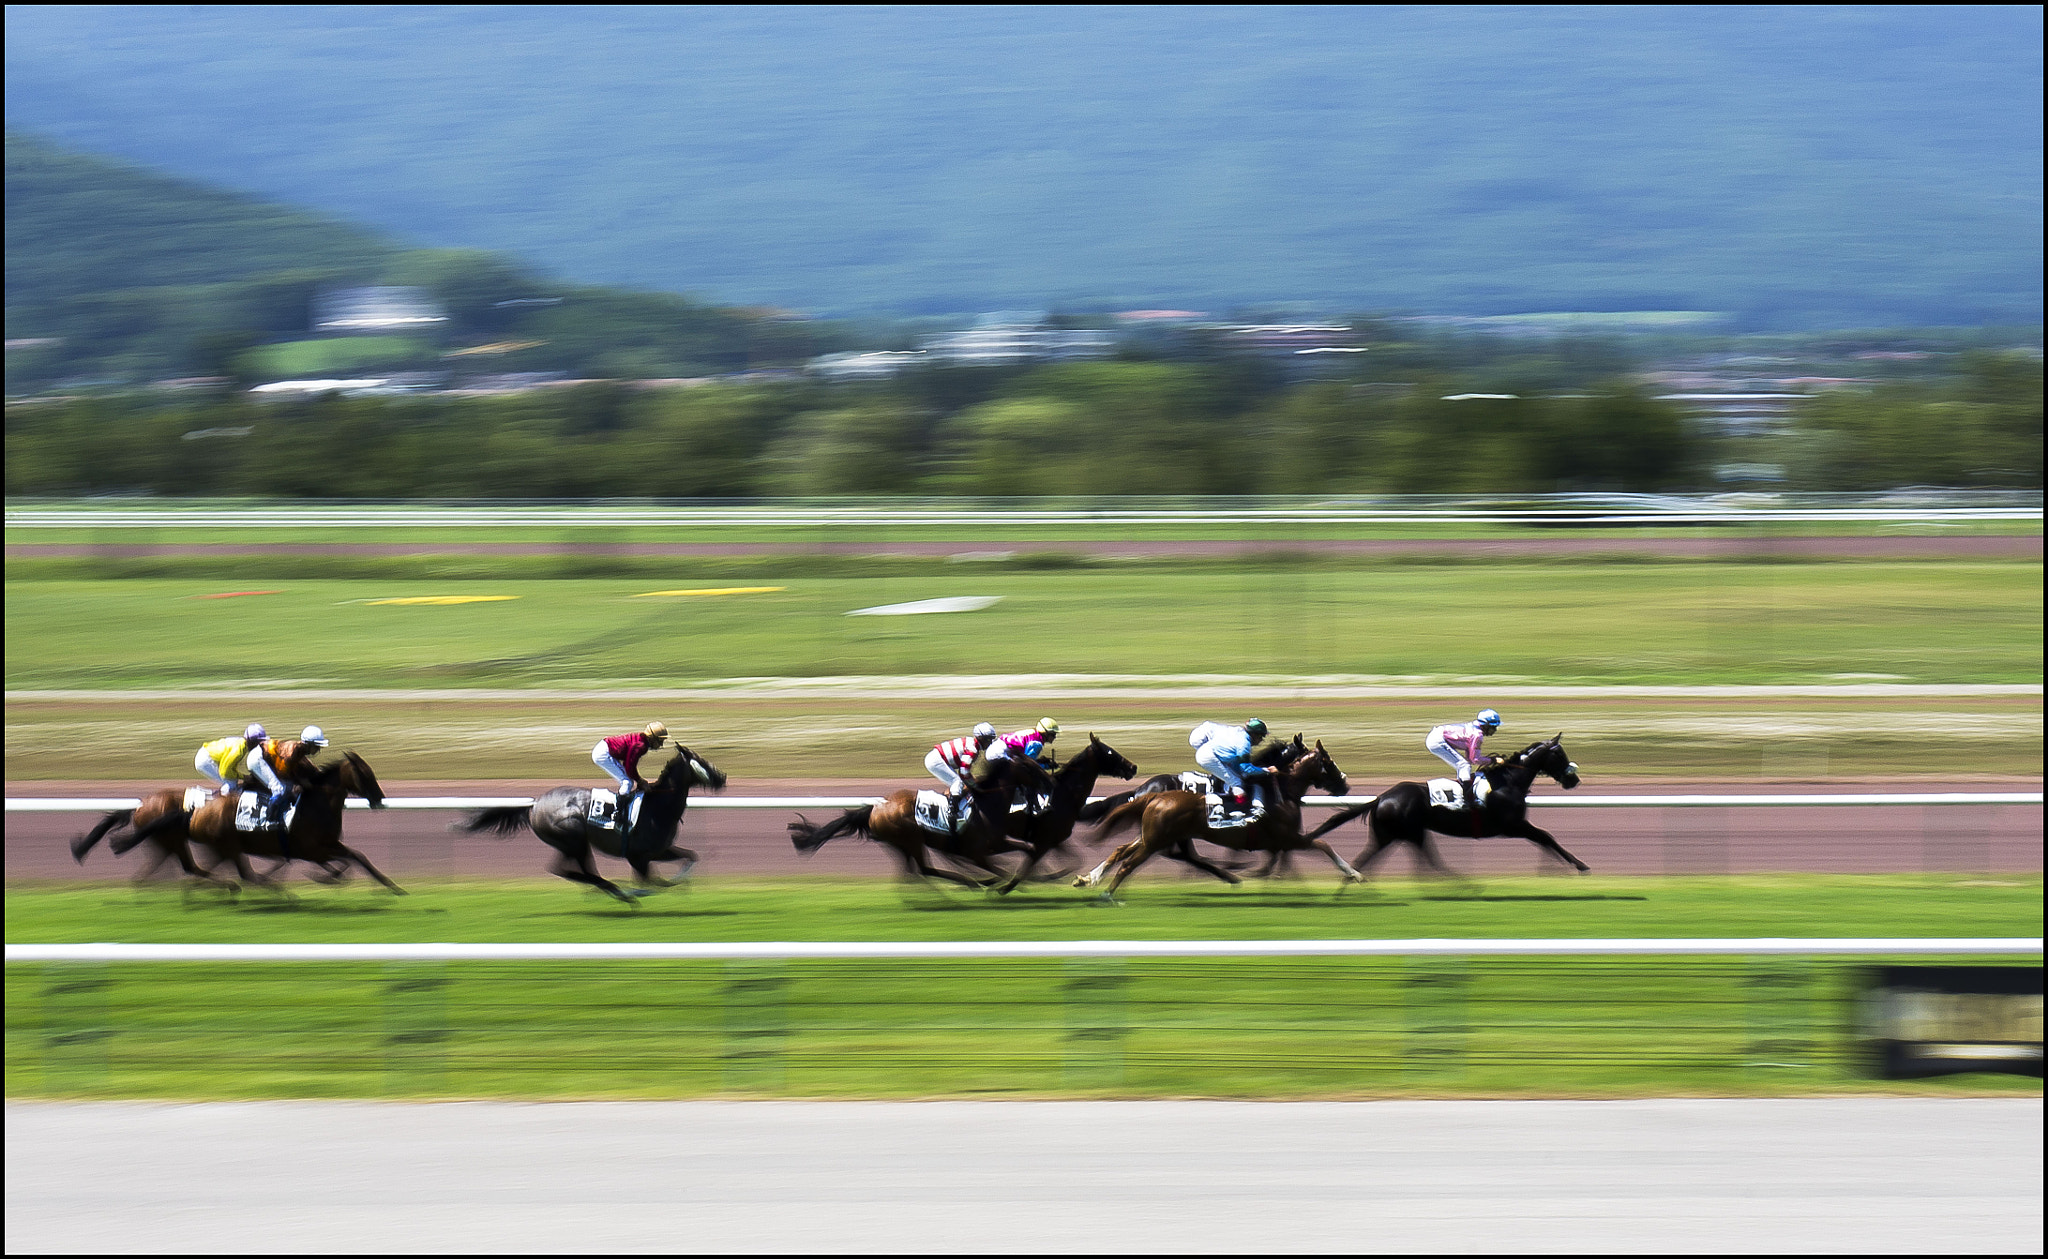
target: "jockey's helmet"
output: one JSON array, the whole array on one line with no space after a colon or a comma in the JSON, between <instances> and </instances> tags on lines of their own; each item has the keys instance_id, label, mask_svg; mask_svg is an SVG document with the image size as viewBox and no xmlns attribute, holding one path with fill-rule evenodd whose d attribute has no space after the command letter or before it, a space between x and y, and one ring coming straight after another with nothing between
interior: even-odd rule
<instances>
[{"instance_id":1,"label":"jockey's helmet","mask_svg":"<svg viewBox=\"0 0 2048 1259\"><path fill-rule=\"evenodd\" d=\"M973 736L977 742L985 745L996 738L997 733L993 725L983 721L974 727Z\"/></svg>"},{"instance_id":2,"label":"jockey's helmet","mask_svg":"<svg viewBox=\"0 0 2048 1259\"><path fill-rule=\"evenodd\" d=\"M643 732L649 743L657 746L666 740L668 732L664 723L657 721L649 722Z\"/></svg>"},{"instance_id":3,"label":"jockey's helmet","mask_svg":"<svg viewBox=\"0 0 2048 1259\"><path fill-rule=\"evenodd\" d=\"M1035 729L1044 736L1046 741L1053 741L1060 729L1059 723L1051 717L1043 717L1037 723Z\"/></svg>"},{"instance_id":4,"label":"jockey's helmet","mask_svg":"<svg viewBox=\"0 0 2048 1259\"><path fill-rule=\"evenodd\" d=\"M250 723L245 729L243 736L244 740L251 742L262 741L268 737L265 728L259 723Z\"/></svg>"},{"instance_id":5,"label":"jockey's helmet","mask_svg":"<svg viewBox=\"0 0 2048 1259\"><path fill-rule=\"evenodd\" d=\"M300 740L305 743L324 748L329 745L329 741L320 727L316 725L309 725L301 733Z\"/></svg>"},{"instance_id":6,"label":"jockey's helmet","mask_svg":"<svg viewBox=\"0 0 2048 1259\"><path fill-rule=\"evenodd\" d=\"M1248 736L1255 740L1263 738L1267 732L1267 727L1263 720L1254 717L1245 724L1244 729Z\"/></svg>"},{"instance_id":7,"label":"jockey's helmet","mask_svg":"<svg viewBox=\"0 0 2048 1259\"><path fill-rule=\"evenodd\" d=\"M1502 720L1501 715L1496 711L1489 708L1480 711L1474 722L1490 734L1500 727Z\"/></svg>"}]
</instances>

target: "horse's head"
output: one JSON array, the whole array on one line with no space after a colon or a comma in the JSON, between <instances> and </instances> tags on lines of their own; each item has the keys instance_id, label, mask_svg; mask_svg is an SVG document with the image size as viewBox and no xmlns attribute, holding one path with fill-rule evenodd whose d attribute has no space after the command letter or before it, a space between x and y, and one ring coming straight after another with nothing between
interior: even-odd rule
<instances>
[{"instance_id":1,"label":"horse's head","mask_svg":"<svg viewBox=\"0 0 2048 1259\"><path fill-rule=\"evenodd\" d=\"M1091 732L1088 745L1082 753L1069 760L1069 766L1085 761L1093 767L1093 772L1099 776L1105 775L1121 779L1131 779L1137 772L1137 766L1109 745L1101 741Z\"/></svg>"},{"instance_id":2,"label":"horse's head","mask_svg":"<svg viewBox=\"0 0 2048 1259\"><path fill-rule=\"evenodd\" d=\"M373 810L385 808L385 795L374 773L363 759L353 751L345 751L338 766L343 784L349 793L365 798Z\"/></svg>"},{"instance_id":3,"label":"horse's head","mask_svg":"<svg viewBox=\"0 0 2048 1259\"><path fill-rule=\"evenodd\" d=\"M1296 797L1304 795L1309 787L1315 787L1332 796L1342 796L1348 794L1348 780L1318 739L1314 747L1293 760L1286 771L1286 777L1295 789L1293 793ZM1298 735L1296 742L1301 743Z\"/></svg>"},{"instance_id":4,"label":"horse's head","mask_svg":"<svg viewBox=\"0 0 2048 1259\"><path fill-rule=\"evenodd\" d=\"M1531 745L1516 754L1510 759L1551 777L1567 790L1575 788L1581 781L1578 768L1562 747L1562 731L1557 736Z\"/></svg>"},{"instance_id":5,"label":"horse's head","mask_svg":"<svg viewBox=\"0 0 2048 1259\"><path fill-rule=\"evenodd\" d=\"M686 747L678 745L672 758L663 768L656 785L665 788L687 791L693 786L700 786L713 791L721 790L726 786L727 776L708 761Z\"/></svg>"}]
</instances>

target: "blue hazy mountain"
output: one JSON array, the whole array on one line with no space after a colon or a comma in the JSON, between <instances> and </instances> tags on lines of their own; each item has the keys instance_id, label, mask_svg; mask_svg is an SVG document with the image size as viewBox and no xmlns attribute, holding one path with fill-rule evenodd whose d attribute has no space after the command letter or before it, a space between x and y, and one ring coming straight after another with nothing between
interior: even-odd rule
<instances>
[{"instance_id":1,"label":"blue hazy mountain","mask_svg":"<svg viewBox=\"0 0 2048 1259\"><path fill-rule=\"evenodd\" d=\"M8 124L65 144L358 222L414 244L501 250L578 280L828 311L956 311L1020 306L1318 304L1476 313L1558 309L1728 310L1753 327L2041 319L2042 20L2039 8L1449 9L408 8L12 7L5 13Z\"/></svg>"}]
</instances>

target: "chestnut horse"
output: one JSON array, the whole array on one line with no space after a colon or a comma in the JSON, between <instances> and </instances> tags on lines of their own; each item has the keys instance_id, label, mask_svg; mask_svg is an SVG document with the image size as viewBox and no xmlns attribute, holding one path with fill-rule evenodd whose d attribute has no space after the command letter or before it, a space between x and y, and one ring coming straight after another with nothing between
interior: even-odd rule
<instances>
[{"instance_id":1,"label":"chestnut horse","mask_svg":"<svg viewBox=\"0 0 2048 1259\"><path fill-rule=\"evenodd\" d=\"M1243 826L1215 828L1209 826L1206 801L1200 793L1168 791L1138 796L1117 807L1103 820L1098 836L1107 837L1140 825L1140 837L1120 847L1094 869L1073 881L1076 887L1096 886L1115 867L1101 899L1111 900L1118 886L1155 854L1177 850L1182 859L1232 884L1240 881L1236 876L1194 854L1192 841L1198 839L1221 846L1246 851L1290 851L1312 847L1327 854L1349 883L1361 877L1323 840L1301 835L1301 800L1310 787L1319 787L1330 795L1346 795L1349 784L1319 740L1313 749L1273 775L1270 781L1272 797L1262 817Z\"/></svg>"},{"instance_id":2,"label":"chestnut horse","mask_svg":"<svg viewBox=\"0 0 2048 1259\"><path fill-rule=\"evenodd\" d=\"M798 853L810 855L827 841L856 833L887 845L899 859L905 878L943 879L970 887L990 887L1011 877L992 862L996 853L1030 853L1034 845L1010 839L1006 833L1011 825L1010 803L1020 789L1028 801L1051 791L1053 780L1040 766L1019 757L986 762L996 778L982 787L969 786L972 814L957 834L943 837L920 826L915 819L916 790L902 789L874 804L846 810L841 817L816 825L801 816L787 827ZM980 879L951 872L933 864L927 855L933 850L986 872L990 878ZM1039 812L1032 807L1023 812L1034 824Z\"/></svg>"}]
</instances>

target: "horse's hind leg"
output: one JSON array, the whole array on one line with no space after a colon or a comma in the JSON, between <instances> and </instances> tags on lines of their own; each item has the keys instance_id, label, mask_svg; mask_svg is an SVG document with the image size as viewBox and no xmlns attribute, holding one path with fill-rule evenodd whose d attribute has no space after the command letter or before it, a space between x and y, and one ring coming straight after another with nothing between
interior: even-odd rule
<instances>
[{"instance_id":1,"label":"horse's hind leg","mask_svg":"<svg viewBox=\"0 0 2048 1259\"><path fill-rule=\"evenodd\" d=\"M637 906L637 898L599 874L587 841L576 854L557 848L558 858L550 868L551 872L565 879L598 888L614 898Z\"/></svg>"}]
</instances>

